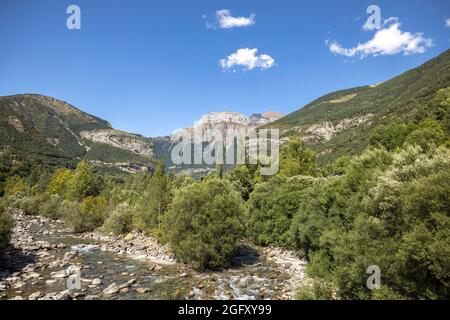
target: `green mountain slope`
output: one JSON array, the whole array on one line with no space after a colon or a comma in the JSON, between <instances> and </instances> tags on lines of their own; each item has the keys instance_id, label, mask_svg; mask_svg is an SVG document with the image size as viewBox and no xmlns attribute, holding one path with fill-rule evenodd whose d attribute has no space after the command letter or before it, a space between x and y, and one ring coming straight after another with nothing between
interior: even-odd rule
<instances>
[{"instance_id":1,"label":"green mountain slope","mask_svg":"<svg viewBox=\"0 0 450 320\"><path fill-rule=\"evenodd\" d=\"M270 124L264 128L279 128L283 136L299 136L314 149L318 152L322 161L327 161L343 155L358 153L366 147L372 129L380 124L412 120L422 107L427 105L439 89L450 87L450 49L446 52L418 67L390 80L377 85L360 87L330 93L312 102L300 109Z\"/></svg>"},{"instance_id":2,"label":"green mountain slope","mask_svg":"<svg viewBox=\"0 0 450 320\"><path fill-rule=\"evenodd\" d=\"M47 165L57 165L63 163L73 163L82 159L109 165L113 165L119 162L122 167L129 163L137 163L143 166L147 165L153 158L152 147L152 141L141 136L114 130L108 122L99 118L86 113L65 102L53 98L40 95L25 94L21 95L0 97L0 152L11 154L18 160L30 160Z\"/></svg>"}]
</instances>

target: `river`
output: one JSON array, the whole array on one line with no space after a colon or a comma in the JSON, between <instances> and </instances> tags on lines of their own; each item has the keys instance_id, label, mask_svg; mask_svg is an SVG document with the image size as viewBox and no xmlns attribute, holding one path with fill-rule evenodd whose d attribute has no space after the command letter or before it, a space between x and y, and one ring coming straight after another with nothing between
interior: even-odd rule
<instances>
[{"instance_id":1,"label":"river","mask_svg":"<svg viewBox=\"0 0 450 320\"><path fill-rule=\"evenodd\" d=\"M231 299L287 299L291 297L296 286L305 279L304 271L304 262L291 255L282 254L283 250L275 249L271 250L242 247L234 260L233 267L220 271L197 272L183 264L170 261L155 261L141 256L127 254L127 250L119 250L110 243L101 240L104 238L75 234L67 229L62 221L53 221L42 217L26 216L14 213L16 224L11 241L12 245L0 263L0 299L31 299L50 300L73 299ZM70 287L70 283L78 283L77 288Z\"/></svg>"}]
</instances>

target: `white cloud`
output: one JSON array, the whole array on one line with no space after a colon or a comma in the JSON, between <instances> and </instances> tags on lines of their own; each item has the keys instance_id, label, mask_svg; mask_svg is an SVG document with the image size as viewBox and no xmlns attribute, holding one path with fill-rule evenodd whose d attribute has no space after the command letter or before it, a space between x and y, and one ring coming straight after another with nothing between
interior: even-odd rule
<instances>
[{"instance_id":1,"label":"white cloud","mask_svg":"<svg viewBox=\"0 0 450 320\"><path fill-rule=\"evenodd\" d=\"M349 57L353 57L360 56L362 59L368 56L391 55L402 53L406 55L425 52L430 47L433 45L432 39L424 38L423 33L417 33L403 32L400 28L401 24L399 23L397 18L393 17L384 21L383 28L377 31L372 39L353 48L345 48L335 41L330 41L327 45L332 53Z\"/></svg>"},{"instance_id":2,"label":"white cloud","mask_svg":"<svg viewBox=\"0 0 450 320\"><path fill-rule=\"evenodd\" d=\"M450 18L448 20L447 18L445 22L446 26L446 27L450 27Z\"/></svg>"},{"instance_id":3,"label":"white cloud","mask_svg":"<svg viewBox=\"0 0 450 320\"><path fill-rule=\"evenodd\" d=\"M220 66L225 70L231 70L235 71L235 67L240 67L246 70L252 70L258 68L265 70L275 66L275 60L270 56L266 54L257 55L258 49L254 48L242 48L231 54L226 58L219 61Z\"/></svg>"},{"instance_id":4,"label":"white cloud","mask_svg":"<svg viewBox=\"0 0 450 320\"><path fill-rule=\"evenodd\" d=\"M254 25L256 22L256 15L252 14L248 17L234 17L231 15L231 11L226 9L222 9L217 11L215 15L216 17L216 22L214 23L207 22L206 24L207 28L214 29L218 28L223 29L227 29L243 27L248 27ZM206 15L202 17L206 20Z\"/></svg>"}]
</instances>

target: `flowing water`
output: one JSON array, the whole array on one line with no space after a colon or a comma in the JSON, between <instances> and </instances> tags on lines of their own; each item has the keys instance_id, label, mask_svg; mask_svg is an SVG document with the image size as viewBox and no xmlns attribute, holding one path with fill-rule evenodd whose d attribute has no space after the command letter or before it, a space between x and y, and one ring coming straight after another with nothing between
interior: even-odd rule
<instances>
[{"instance_id":1,"label":"flowing water","mask_svg":"<svg viewBox=\"0 0 450 320\"><path fill-rule=\"evenodd\" d=\"M249 249L234 260L235 266L227 270L210 272L198 272L191 270L180 264L156 264L146 260L138 260L106 251L102 243L89 241L67 231L60 231L49 234L42 233L45 225L37 223L28 228L36 243L42 241L54 246L51 250L39 250L34 258L29 259L33 267L31 271L25 267L26 271L12 268L0 270L0 280L2 280L1 272L3 272L3 284L10 283L9 287L0 289L0 299L8 299L19 296L26 299L33 293L40 292L42 297L47 294L67 291L67 278L55 278L54 273L68 268L52 267L52 261L62 260L69 255L72 257L68 266L78 266L81 271L81 288L75 298L82 298L88 296L95 296L101 299L282 299L288 275L280 272L274 263L260 258L258 254ZM123 289L118 294L106 295L102 291L114 282ZM102 283L98 285L92 285L92 279L100 278ZM22 285L14 285L14 276L18 277ZM65 248L56 248L57 245L65 244ZM22 267L27 266L23 262ZM128 282L128 285L120 286Z\"/></svg>"}]
</instances>

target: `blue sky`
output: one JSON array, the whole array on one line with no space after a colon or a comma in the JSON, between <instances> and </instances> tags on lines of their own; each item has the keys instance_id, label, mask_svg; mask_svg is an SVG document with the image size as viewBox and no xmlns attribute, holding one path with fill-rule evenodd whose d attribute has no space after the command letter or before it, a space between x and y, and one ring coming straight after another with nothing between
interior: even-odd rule
<instances>
[{"instance_id":1,"label":"blue sky","mask_svg":"<svg viewBox=\"0 0 450 320\"><path fill-rule=\"evenodd\" d=\"M422 63L448 49L450 44L450 27L445 25L450 16L450 4L449 0L367 1L316 1L245 0L229 1L207 0L151 0L147 1L103 0L70 1L60 0L0 0L0 95L24 93L40 93L64 100L85 111L110 121L116 128L151 136L170 134L174 129L191 126L204 113L215 111L235 111L249 114L271 110L286 113L294 111L313 99L331 91L384 81ZM380 7L383 21L391 17L398 17L383 26L377 41L370 42L380 30L366 30L362 27L369 16L365 10L373 3ZM68 30L66 26L67 8L72 3L81 8L81 30ZM391 34L398 36L398 41L405 41L404 46L396 51L396 44L379 44ZM241 61L242 54L250 54L250 60L244 58L244 65L232 64ZM241 25L227 29L226 21ZM216 15L217 10L229 10L228 14ZM240 49L259 49L255 51L237 51ZM226 20L231 17L243 19Z\"/></svg>"}]
</instances>

